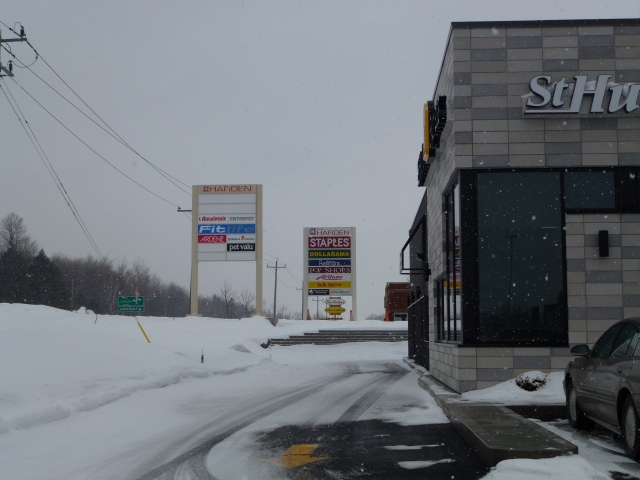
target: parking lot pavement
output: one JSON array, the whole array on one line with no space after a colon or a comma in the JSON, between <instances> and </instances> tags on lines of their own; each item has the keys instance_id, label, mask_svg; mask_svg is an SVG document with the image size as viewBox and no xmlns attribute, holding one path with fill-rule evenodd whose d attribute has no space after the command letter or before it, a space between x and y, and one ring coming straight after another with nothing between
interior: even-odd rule
<instances>
[{"instance_id":1,"label":"parking lot pavement","mask_svg":"<svg viewBox=\"0 0 640 480\"><path fill-rule=\"evenodd\" d=\"M260 478L275 478L304 479L347 479L356 478L379 479L410 479L417 478L444 479L479 479L490 470L460 436L450 424L403 426L378 420L369 420L309 426L286 426L259 434L255 455L261 459L262 472L256 472ZM296 453L302 454L305 458L295 458ZM309 462L302 465L298 462Z\"/></svg>"}]
</instances>

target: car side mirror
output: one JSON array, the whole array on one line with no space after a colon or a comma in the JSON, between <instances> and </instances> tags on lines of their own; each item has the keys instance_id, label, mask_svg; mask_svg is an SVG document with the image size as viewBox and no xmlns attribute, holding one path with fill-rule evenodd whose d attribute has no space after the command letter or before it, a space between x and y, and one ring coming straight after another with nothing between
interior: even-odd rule
<instances>
[{"instance_id":1,"label":"car side mirror","mask_svg":"<svg viewBox=\"0 0 640 480\"><path fill-rule=\"evenodd\" d=\"M579 344L581 345L575 345L575 346L571 348L570 352L572 355L579 356L584 356L588 355L590 351L589 346L584 344Z\"/></svg>"}]
</instances>

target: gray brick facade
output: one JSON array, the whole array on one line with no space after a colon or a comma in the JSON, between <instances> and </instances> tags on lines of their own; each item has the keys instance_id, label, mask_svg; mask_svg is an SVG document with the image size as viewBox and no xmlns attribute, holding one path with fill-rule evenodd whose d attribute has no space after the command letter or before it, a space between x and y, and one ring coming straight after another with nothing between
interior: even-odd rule
<instances>
[{"instance_id":1,"label":"gray brick facade","mask_svg":"<svg viewBox=\"0 0 640 480\"><path fill-rule=\"evenodd\" d=\"M575 75L587 75L587 81L596 81L599 75L611 75L610 82L640 82L640 25L626 25L613 20L596 22L530 22L486 24L453 24L434 97L447 95L448 119L437 155L431 166L426 183L428 203L428 258L433 280L444 271L442 202L444 190L458 169L623 166L640 166L640 115L620 113L589 116L588 109L591 102L576 115L524 117L523 96L530 93L529 82L538 75L550 75L554 83L564 77L572 84ZM439 342L436 336L433 287L429 287L430 370L432 375L457 391L485 388L530 370L561 371L570 359L569 346L579 343L592 343L615 321L632 316L640 316L640 214L566 214L566 285L568 312L568 347L481 347ZM608 258L598 258L598 230L609 230L610 254Z\"/></svg>"}]
</instances>

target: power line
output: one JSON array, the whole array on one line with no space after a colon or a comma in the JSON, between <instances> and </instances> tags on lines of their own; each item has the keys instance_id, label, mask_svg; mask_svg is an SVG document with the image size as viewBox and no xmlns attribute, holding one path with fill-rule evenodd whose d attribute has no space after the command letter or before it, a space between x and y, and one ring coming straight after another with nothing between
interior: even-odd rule
<instances>
[{"instance_id":1,"label":"power line","mask_svg":"<svg viewBox=\"0 0 640 480\"><path fill-rule=\"evenodd\" d=\"M303 283L295 277L288 267L287 267L285 271L298 283Z\"/></svg>"},{"instance_id":2,"label":"power line","mask_svg":"<svg viewBox=\"0 0 640 480\"><path fill-rule=\"evenodd\" d=\"M141 188L167 203L178 208L180 206L164 198L145 187L125 173L109 161L90 146L63 123L26 90L12 77L11 77L14 82L24 92L37 104L44 110L65 129L73 136L95 154L106 163L122 175Z\"/></svg>"},{"instance_id":3,"label":"power line","mask_svg":"<svg viewBox=\"0 0 640 480\"><path fill-rule=\"evenodd\" d=\"M75 109L98 127L110 136L144 161L167 180L183 192L191 196L191 192L183 187L190 188L190 186L179 180L153 163L138 152L129 144L106 123L52 68L42 56L43 61L74 94L107 128L98 123L67 98L28 66L25 66L23 62L14 54L3 46L4 49L26 68L35 76ZM178 184L184 185L184 187Z\"/></svg>"},{"instance_id":4,"label":"power line","mask_svg":"<svg viewBox=\"0 0 640 480\"><path fill-rule=\"evenodd\" d=\"M299 287L294 287L288 284L280 278L278 281L279 281L279 283L284 285L291 289L295 289Z\"/></svg>"},{"instance_id":5,"label":"power line","mask_svg":"<svg viewBox=\"0 0 640 480\"><path fill-rule=\"evenodd\" d=\"M26 68L50 88L86 117L143 160L171 183L185 193L191 196L191 192L185 190L174 182L181 183L184 187L190 188L190 186L175 177L154 164L143 156L132 147L99 115L82 98L57 72L36 49L28 40L24 34L24 27L19 21L13 26L20 24L21 28L21 33L17 32L2 21L0 23L6 27L23 41L33 50L36 56L34 60L31 64L27 65L12 53L10 49L4 48L17 61L23 65L16 65L21 68ZM74 104L38 75L30 68L39 58L41 58L44 63L73 94L111 131L109 132L87 115Z\"/></svg>"},{"instance_id":6,"label":"power line","mask_svg":"<svg viewBox=\"0 0 640 480\"><path fill-rule=\"evenodd\" d=\"M27 120L10 90L2 78L5 88L0 88L19 121L48 171L49 173L72 213L96 253L101 260L105 260L98 247L71 198L41 145ZM8 91L20 113L24 119L24 123L8 97L5 89Z\"/></svg>"}]
</instances>

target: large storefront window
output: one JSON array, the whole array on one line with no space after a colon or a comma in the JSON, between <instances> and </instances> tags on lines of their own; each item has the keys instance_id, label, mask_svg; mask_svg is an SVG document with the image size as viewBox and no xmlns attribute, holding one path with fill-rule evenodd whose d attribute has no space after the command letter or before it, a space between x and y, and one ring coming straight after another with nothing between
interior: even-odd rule
<instances>
[{"instance_id":1,"label":"large storefront window","mask_svg":"<svg viewBox=\"0 0 640 480\"><path fill-rule=\"evenodd\" d=\"M559 343L566 335L564 277L563 268L561 172L488 172L477 174L478 290L478 309L477 340L482 343L503 343L526 342Z\"/></svg>"}]
</instances>

